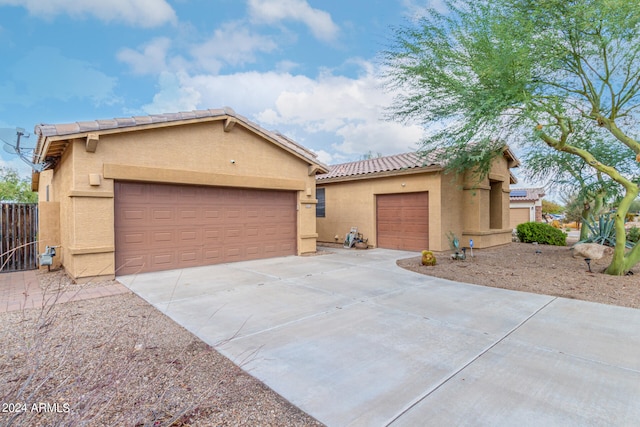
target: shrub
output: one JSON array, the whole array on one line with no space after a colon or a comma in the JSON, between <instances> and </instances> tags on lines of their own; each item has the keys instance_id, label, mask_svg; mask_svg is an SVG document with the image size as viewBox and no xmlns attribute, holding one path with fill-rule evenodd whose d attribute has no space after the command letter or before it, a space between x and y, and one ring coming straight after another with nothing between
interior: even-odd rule
<instances>
[{"instance_id":1,"label":"shrub","mask_svg":"<svg viewBox=\"0 0 640 427\"><path fill-rule=\"evenodd\" d=\"M627 235L627 241L630 243L637 243L640 239L640 228L639 228L635 226L628 230Z\"/></svg>"},{"instance_id":2,"label":"shrub","mask_svg":"<svg viewBox=\"0 0 640 427\"><path fill-rule=\"evenodd\" d=\"M614 226L615 218L610 214L603 214L596 220L591 214L585 222L585 226L589 227L589 237L577 243L596 243L608 246L615 247L616 243L616 234ZM631 248L634 244L628 240L625 244L626 248Z\"/></svg>"},{"instance_id":3,"label":"shrub","mask_svg":"<svg viewBox=\"0 0 640 427\"><path fill-rule=\"evenodd\" d=\"M545 223L531 222L527 222L517 226L517 231L518 237L521 242L528 243L536 242L540 244L544 244L560 246L565 246L566 242L567 234L560 230Z\"/></svg>"}]
</instances>

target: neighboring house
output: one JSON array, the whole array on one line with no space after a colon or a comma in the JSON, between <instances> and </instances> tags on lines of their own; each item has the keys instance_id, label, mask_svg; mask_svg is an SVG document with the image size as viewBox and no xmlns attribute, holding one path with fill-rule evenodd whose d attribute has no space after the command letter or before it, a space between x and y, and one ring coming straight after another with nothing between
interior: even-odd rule
<instances>
[{"instance_id":1,"label":"neighboring house","mask_svg":"<svg viewBox=\"0 0 640 427\"><path fill-rule=\"evenodd\" d=\"M370 245L376 247L417 251L427 249L438 251L449 250L448 236L451 232L460 238L460 245L468 247L472 239L476 248L483 248L511 242L511 232L509 217L509 185L515 181L509 170L520 163L510 149L505 148L503 155L495 160L488 177L479 183L471 181L469 177L458 177L454 174L445 174L441 165L412 153L402 154L331 166L328 173L316 175L317 219L318 242L342 242L352 227L356 227Z\"/></svg>"},{"instance_id":2,"label":"neighboring house","mask_svg":"<svg viewBox=\"0 0 640 427\"><path fill-rule=\"evenodd\" d=\"M545 195L544 188L517 188L510 191L510 225L513 230L520 224L527 222L542 222L542 200Z\"/></svg>"},{"instance_id":3,"label":"neighboring house","mask_svg":"<svg viewBox=\"0 0 640 427\"><path fill-rule=\"evenodd\" d=\"M315 174L329 171L312 152L280 134L265 130L228 108L118 119L36 126L38 140L34 158L46 164L45 170L33 176L32 186L39 194L40 230L40 253L45 245L59 246L54 262L63 266L73 278L83 278L179 268L242 260L308 253L316 251Z\"/></svg>"}]
</instances>

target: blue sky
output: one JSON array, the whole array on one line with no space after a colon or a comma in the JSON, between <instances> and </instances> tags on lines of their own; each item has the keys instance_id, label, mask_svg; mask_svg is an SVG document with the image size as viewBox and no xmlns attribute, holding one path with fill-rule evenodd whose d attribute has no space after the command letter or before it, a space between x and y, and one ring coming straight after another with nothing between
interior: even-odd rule
<instances>
[{"instance_id":1,"label":"blue sky","mask_svg":"<svg viewBox=\"0 0 640 427\"><path fill-rule=\"evenodd\" d=\"M422 128L385 121L382 115L394 96L383 89L378 54L390 38L392 26L405 24L431 3L417 0L324 0L0 0L0 128L23 127L30 133L38 123L60 123L230 106L238 113L271 130L278 130L316 152L321 160L329 164L355 160L367 152L392 154L414 150L423 132ZM4 162L25 172L29 170L17 159L0 150ZM33 145L36 137L32 135L27 142ZM441 0L430 0L436 8Z\"/></svg>"}]
</instances>

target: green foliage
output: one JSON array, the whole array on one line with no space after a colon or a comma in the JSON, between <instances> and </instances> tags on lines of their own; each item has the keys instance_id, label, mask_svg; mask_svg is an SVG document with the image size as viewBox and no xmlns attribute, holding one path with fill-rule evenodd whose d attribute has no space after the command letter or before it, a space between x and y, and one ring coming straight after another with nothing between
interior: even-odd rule
<instances>
[{"instance_id":1,"label":"green foliage","mask_svg":"<svg viewBox=\"0 0 640 427\"><path fill-rule=\"evenodd\" d=\"M612 247L616 246L615 220L614 216L610 214L602 214L596 220L591 214L588 219L584 222L583 226L588 227L589 231L589 238L580 241L579 243L596 243ZM626 247L630 247L634 246L630 242L626 242Z\"/></svg>"},{"instance_id":2,"label":"green foliage","mask_svg":"<svg viewBox=\"0 0 640 427\"><path fill-rule=\"evenodd\" d=\"M565 218L567 222L573 222L580 223L582 220L583 204L581 200L573 194L564 199L565 205Z\"/></svg>"},{"instance_id":3,"label":"green foliage","mask_svg":"<svg viewBox=\"0 0 640 427\"><path fill-rule=\"evenodd\" d=\"M554 202L543 199L542 202L542 211L543 213L554 214L559 214L564 212L565 208L562 206Z\"/></svg>"},{"instance_id":4,"label":"green foliage","mask_svg":"<svg viewBox=\"0 0 640 427\"><path fill-rule=\"evenodd\" d=\"M631 204L629 210L629 212L637 214L640 214L640 199L635 199Z\"/></svg>"},{"instance_id":5,"label":"green foliage","mask_svg":"<svg viewBox=\"0 0 640 427\"><path fill-rule=\"evenodd\" d=\"M629 230L627 234L627 241L633 244L639 243L640 239L640 228L634 226L630 229Z\"/></svg>"},{"instance_id":6,"label":"green foliage","mask_svg":"<svg viewBox=\"0 0 640 427\"><path fill-rule=\"evenodd\" d=\"M539 150L540 159L558 167L557 172L564 174L562 180L571 186L571 179L578 180L579 191L594 194L594 199L582 199L597 206L613 198L620 200L614 229L617 234L624 234L624 217L633 201L640 193L640 167L635 160L640 151L640 144L635 138L640 111L640 3L636 1L614 0L450 0L445 2L447 11L427 10L423 18L408 26L396 29L390 48L383 54L387 72L387 86L398 94L389 112L389 119L422 124L429 128L423 151L436 153L447 169L459 172L475 171L482 177L488 173L491 158L499 155L497 148L506 143L526 149ZM607 274L622 274L640 261L640 247L628 253L619 244L607 270ZM555 174L544 168L539 172L550 179Z\"/></svg>"},{"instance_id":7,"label":"green foliage","mask_svg":"<svg viewBox=\"0 0 640 427\"><path fill-rule=\"evenodd\" d=\"M527 222L517 226L517 231L518 237L521 242L528 243L536 242L540 244L545 244L559 246L565 246L566 242L567 234L560 230L555 228L548 224L535 222Z\"/></svg>"},{"instance_id":8,"label":"green foliage","mask_svg":"<svg viewBox=\"0 0 640 427\"><path fill-rule=\"evenodd\" d=\"M37 193L31 191L31 182L29 179L20 177L15 169L4 167L0 167L0 201L5 202L34 203L38 201Z\"/></svg>"}]
</instances>

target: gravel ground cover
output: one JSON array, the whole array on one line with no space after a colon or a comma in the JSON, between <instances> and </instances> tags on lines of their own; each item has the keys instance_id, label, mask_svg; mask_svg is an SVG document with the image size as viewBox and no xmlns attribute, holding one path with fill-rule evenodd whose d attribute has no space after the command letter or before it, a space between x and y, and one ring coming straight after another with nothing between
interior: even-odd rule
<instances>
[{"instance_id":1,"label":"gravel ground cover","mask_svg":"<svg viewBox=\"0 0 640 427\"><path fill-rule=\"evenodd\" d=\"M0 314L0 340L2 344L0 360L0 425L27 426L109 426L317 426L321 424L297 408L134 294L130 293L116 296L58 304L51 307ZM51 291L67 291L87 286L99 286L109 282L97 282L85 285L75 284L61 272L40 275L41 286ZM235 361L240 366L261 354L257 353Z\"/></svg>"},{"instance_id":2,"label":"gravel ground cover","mask_svg":"<svg viewBox=\"0 0 640 427\"><path fill-rule=\"evenodd\" d=\"M67 303L44 308L0 314L0 339L3 344L0 357L0 425L29 426L81 425L154 426L316 426L322 425L238 367L261 354L247 354L243 360L230 361L134 294L129 294ZM439 263L433 267L421 266L419 257L398 260L399 266L419 273L468 283L558 296L629 307L640 308L640 269L635 267L633 276L613 277L600 273L608 265L609 257L591 262L591 274L582 258L573 258L569 247L513 243L499 247L474 251L474 256L462 261L451 260L448 252L435 253ZM76 284L61 272L39 274L40 286L48 292L70 291L113 283L109 281ZM331 248L323 248L318 254L330 253Z\"/></svg>"},{"instance_id":3,"label":"gravel ground cover","mask_svg":"<svg viewBox=\"0 0 640 427\"><path fill-rule=\"evenodd\" d=\"M434 252L437 262L436 266L421 266L421 257L414 257L397 261L398 266L423 274L468 283L507 289L550 295L627 307L640 308L640 269L637 265L632 271L634 275L624 276L612 276L601 273L611 261L611 254L599 260L591 260L591 273L583 258L574 258L569 246L536 245L524 243L512 243L502 246L474 251L474 257L469 256L468 250L466 260L452 260L450 256L451 252Z\"/></svg>"}]
</instances>

